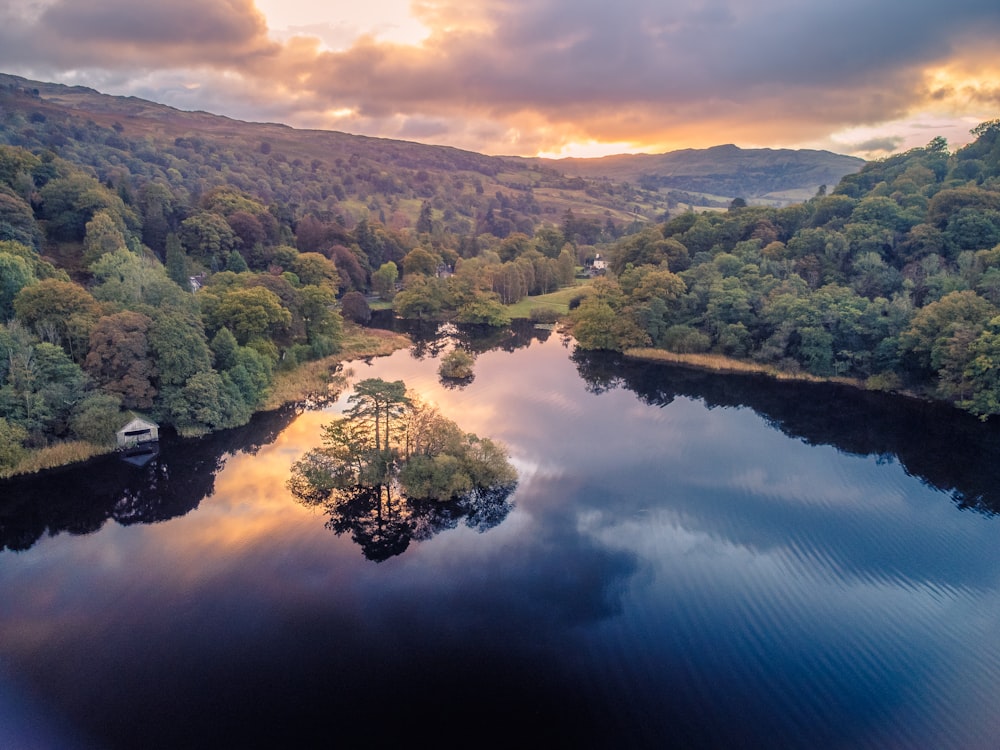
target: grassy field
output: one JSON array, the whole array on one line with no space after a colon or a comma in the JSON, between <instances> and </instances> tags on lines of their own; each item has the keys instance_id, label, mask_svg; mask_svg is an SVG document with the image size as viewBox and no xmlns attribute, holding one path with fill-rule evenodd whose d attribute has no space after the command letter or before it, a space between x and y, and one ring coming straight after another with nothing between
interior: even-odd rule
<instances>
[{"instance_id":1,"label":"grassy field","mask_svg":"<svg viewBox=\"0 0 1000 750\"><path fill-rule=\"evenodd\" d=\"M578 282L576 286L568 287L549 294L527 297L516 303L506 308L512 318L529 318L531 310L535 308L540 308L552 310L562 315L566 315L569 310L568 305L570 300L582 292L591 282L587 280Z\"/></svg>"}]
</instances>

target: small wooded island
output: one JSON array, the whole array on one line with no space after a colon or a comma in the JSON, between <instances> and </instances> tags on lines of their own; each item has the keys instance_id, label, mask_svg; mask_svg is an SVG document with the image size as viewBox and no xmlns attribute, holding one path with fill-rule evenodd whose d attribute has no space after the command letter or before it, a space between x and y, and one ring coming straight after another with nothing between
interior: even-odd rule
<instances>
[{"instance_id":1,"label":"small wooded island","mask_svg":"<svg viewBox=\"0 0 1000 750\"><path fill-rule=\"evenodd\" d=\"M488 439L464 432L452 421L408 393L403 382L370 378L358 382L348 400L352 405L342 417L323 428L323 447L311 450L293 466L289 487L300 498L321 496L336 490L398 482L402 491L410 497L445 501L456 499L472 491L515 484L517 476L502 446Z\"/></svg>"},{"instance_id":2,"label":"small wooded island","mask_svg":"<svg viewBox=\"0 0 1000 750\"><path fill-rule=\"evenodd\" d=\"M466 525L483 532L503 521L511 507L508 498L516 486L517 474L501 444L462 431L458 425L408 392L404 382L370 378L357 383L348 401L351 405L343 417L323 427L323 446L309 451L293 465L287 486L296 498L305 505L322 508L329 516L327 527L339 534L349 532L369 559L379 562L402 552L413 538L426 539L465 516Z\"/></svg>"}]
</instances>

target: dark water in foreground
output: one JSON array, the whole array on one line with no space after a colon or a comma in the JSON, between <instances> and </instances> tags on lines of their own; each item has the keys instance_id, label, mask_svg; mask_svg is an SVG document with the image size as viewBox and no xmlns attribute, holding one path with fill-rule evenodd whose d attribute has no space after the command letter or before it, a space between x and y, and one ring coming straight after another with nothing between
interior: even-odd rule
<instances>
[{"instance_id":1,"label":"dark water in foreground","mask_svg":"<svg viewBox=\"0 0 1000 750\"><path fill-rule=\"evenodd\" d=\"M404 742L473 748L509 741L529 746L609 747L994 748L1000 746L1000 518L1000 430L946 410L829 387L784 384L577 356L554 335L542 343L524 331L478 357L475 380L464 388L445 388L437 381L438 344L353 367L356 377L400 378L468 430L506 442L522 477L508 508L488 516L412 511L398 552L375 563L334 518L296 502L284 485L291 463L318 441L318 429L338 410L265 414L246 428L198 441L169 441L145 468L108 460L31 481L0 483L0 748L35 741L39 747L375 747Z\"/></svg>"}]
</instances>

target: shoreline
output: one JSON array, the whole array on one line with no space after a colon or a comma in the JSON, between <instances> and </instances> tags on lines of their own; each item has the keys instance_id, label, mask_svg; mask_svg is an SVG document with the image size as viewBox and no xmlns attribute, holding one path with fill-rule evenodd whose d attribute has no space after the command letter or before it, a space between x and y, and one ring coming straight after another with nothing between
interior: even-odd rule
<instances>
[{"instance_id":1,"label":"shoreline","mask_svg":"<svg viewBox=\"0 0 1000 750\"><path fill-rule=\"evenodd\" d=\"M325 358L304 363L289 371L276 374L267 398L252 414L257 414L276 410L286 405L308 400L329 392L330 383L338 376L334 373L339 365L375 357L386 356L400 349L409 347L413 343L407 335L381 329L372 329L346 324L344 340L340 351ZM31 450L10 474L0 475L0 481L83 463L91 459L115 453L117 448L76 440L60 442L40 449Z\"/></svg>"},{"instance_id":2,"label":"shoreline","mask_svg":"<svg viewBox=\"0 0 1000 750\"><path fill-rule=\"evenodd\" d=\"M732 358L725 355L704 353L696 354L677 353L655 348L638 347L625 349L622 353L626 358L647 362L671 364L726 374L756 374L763 375L779 380L840 384L865 390L878 390L867 387L864 380L839 376L823 377L804 372L789 372L770 365ZM898 391L882 391L894 393L903 393Z\"/></svg>"},{"instance_id":3,"label":"shoreline","mask_svg":"<svg viewBox=\"0 0 1000 750\"><path fill-rule=\"evenodd\" d=\"M649 363L670 364L686 368L726 374L760 375L777 380L840 385L872 393L877 393L929 403L950 406L963 413L968 413L949 402L905 389L873 387L869 382L861 379L841 376L818 376L804 372L789 372L773 366L732 358L719 354L683 354L652 348L635 347L624 350L622 354L628 359Z\"/></svg>"}]
</instances>

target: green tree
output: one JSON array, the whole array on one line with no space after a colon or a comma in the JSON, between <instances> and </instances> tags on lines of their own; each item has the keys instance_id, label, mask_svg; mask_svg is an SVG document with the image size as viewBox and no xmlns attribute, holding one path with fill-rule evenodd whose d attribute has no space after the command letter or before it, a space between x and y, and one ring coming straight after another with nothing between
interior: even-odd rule
<instances>
[{"instance_id":1,"label":"green tree","mask_svg":"<svg viewBox=\"0 0 1000 750\"><path fill-rule=\"evenodd\" d=\"M171 393L167 404L172 421L180 434L187 436L196 436L218 428L229 426L226 421L224 407L225 385L221 376L214 370L209 369L197 372L189 378L179 390Z\"/></svg>"},{"instance_id":2,"label":"green tree","mask_svg":"<svg viewBox=\"0 0 1000 750\"><path fill-rule=\"evenodd\" d=\"M70 430L75 437L100 446L111 446L115 444L117 431L123 425L123 417L121 397L113 393L93 392L81 400L74 410L70 422Z\"/></svg>"},{"instance_id":3,"label":"green tree","mask_svg":"<svg viewBox=\"0 0 1000 750\"><path fill-rule=\"evenodd\" d=\"M168 246L167 242L171 231L172 222L176 206L175 198L167 186L159 182L148 182L139 190L139 207L142 217L142 242L157 253L164 253Z\"/></svg>"},{"instance_id":4,"label":"green tree","mask_svg":"<svg viewBox=\"0 0 1000 750\"><path fill-rule=\"evenodd\" d=\"M380 454L388 451L392 435L396 432L394 421L403 415L410 400L406 393L405 384L400 380L390 382L377 378L369 378L358 382L354 388L354 393L347 399L351 407L345 412L352 420L371 425L373 431L375 451Z\"/></svg>"},{"instance_id":5,"label":"green tree","mask_svg":"<svg viewBox=\"0 0 1000 750\"><path fill-rule=\"evenodd\" d=\"M138 218L126 208L121 199L92 177L79 173L50 180L40 191L41 204L40 215L46 220L49 236L57 240L79 242L84 240L87 224L101 209L107 209L121 217L133 226L138 226Z\"/></svg>"},{"instance_id":6,"label":"green tree","mask_svg":"<svg viewBox=\"0 0 1000 750\"><path fill-rule=\"evenodd\" d=\"M116 303L124 307L133 307L145 303L151 303L155 305L165 297L169 299L176 291L176 286L172 284L167 285L168 280L163 268L155 258L142 256L123 248L103 255L89 267L97 282L93 290L93 295L98 300Z\"/></svg>"},{"instance_id":7,"label":"green tree","mask_svg":"<svg viewBox=\"0 0 1000 750\"><path fill-rule=\"evenodd\" d=\"M234 249L229 251L226 257L224 266L226 270L237 274L247 272L249 268L245 259L238 250Z\"/></svg>"},{"instance_id":8,"label":"green tree","mask_svg":"<svg viewBox=\"0 0 1000 750\"><path fill-rule=\"evenodd\" d=\"M983 419L1000 413L1000 317L993 317L977 338L969 346L969 357L962 375L969 384L968 392L958 405Z\"/></svg>"},{"instance_id":9,"label":"green tree","mask_svg":"<svg viewBox=\"0 0 1000 750\"><path fill-rule=\"evenodd\" d=\"M949 341L957 332L963 330L974 331L976 337L981 333L985 325L996 313L995 308L972 291L952 292L939 300L926 305L915 313L909 327L900 337L900 345L904 355L910 358L918 369L927 375L940 371L949 357Z\"/></svg>"},{"instance_id":10,"label":"green tree","mask_svg":"<svg viewBox=\"0 0 1000 750\"><path fill-rule=\"evenodd\" d=\"M14 299L21 290L37 281L30 263L23 258L0 250L0 322L6 322L14 316Z\"/></svg>"},{"instance_id":11,"label":"green tree","mask_svg":"<svg viewBox=\"0 0 1000 750\"><path fill-rule=\"evenodd\" d=\"M0 185L0 241L9 240L16 241L37 249L41 245L42 235L29 203L21 197Z\"/></svg>"},{"instance_id":12,"label":"green tree","mask_svg":"<svg viewBox=\"0 0 1000 750\"><path fill-rule=\"evenodd\" d=\"M83 397L87 382L86 376L59 346L44 342L36 343L22 330L11 338L8 354L9 362L7 382L0 390L0 412L26 430L33 445L42 446L55 437L63 437L68 429L68 419L75 404Z\"/></svg>"},{"instance_id":13,"label":"green tree","mask_svg":"<svg viewBox=\"0 0 1000 750\"><path fill-rule=\"evenodd\" d=\"M393 303L393 308L401 317L422 319L426 317L433 317L444 309L447 299L447 292L442 279L420 276L413 276L408 278L405 289L397 294Z\"/></svg>"},{"instance_id":14,"label":"green tree","mask_svg":"<svg viewBox=\"0 0 1000 750\"><path fill-rule=\"evenodd\" d=\"M309 252L299 254L291 265L291 269L303 285L324 286L336 291L340 280L340 276L333 261L320 253Z\"/></svg>"},{"instance_id":15,"label":"green tree","mask_svg":"<svg viewBox=\"0 0 1000 750\"><path fill-rule=\"evenodd\" d=\"M148 332L148 342L153 351L158 371L157 389L162 393L166 389L177 389L195 374L212 368L212 353L207 343L204 329L200 317L188 311L180 310L170 310L153 318L153 323Z\"/></svg>"},{"instance_id":16,"label":"green tree","mask_svg":"<svg viewBox=\"0 0 1000 750\"><path fill-rule=\"evenodd\" d=\"M236 365L236 358L239 345L235 337L228 328L222 327L213 338L210 345L214 358L215 368L220 371L228 370Z\"/></svg>"},{"instance_id":17,"label":"green tree","mask_svg":"<svg viewBox=\"0 0 1000 750\"><path fill-rule=\"evenodd\" d=\"M52 340L60 341L67 349L74 360L82 361L89 348L89 332L99 317L100 308L93 296L77 283L55 279L44 279L35 284L23 287L14 299L14 308L17 318L27 326L43 333Z\"/></svg>"},{"instance_id":18,"label":"green tree","mask_svg":"<svg viewBox=\"0 0 1000 750\"><path fill-rule=\"evenodd\" d=\"M26 455L25 443L28 438L27 431L19 425L11 422L0 416L0 477L8 476L11 472Z\"/></svg>"},{"instance_id":19,"label":"green tree","mask_svg":"<svg viewBox=\"0 0 1000 750\"><path fill-rule=\"evenodd\" d=\"M291 322L291 313L282 306L280 298L269 290L261 287L235 288L223 293L215 304L207 309L207 322L210 329L217 330L227 327L243 345L252 339L265 336L288 327Z\"/></svg>"},{"instance_id":20,"label":"green tree","mask_svg":"<svg viewBox=\"0 0 1000 750\"><path fill-rule=\"evenodd\" d=\"M105 254L127 249L127 245L125 235L127 231L124 222L119 215L108 209L98 210L87 224L85 230L83 263L89 266Z\"/></svg>"},{"instance_id":21,"label":"green tree","mask_svg":"<svg viewBox=\"0 0 1000 750\"><path fill-rule=\"evenodd\" d=\"M424 202L421 207L416 224L416 231L419 233L431 233L433 229L432 211L429 202Z\"/></svg>"},{"instance_id":22,"label":"green tree","mask_svg":"<svg viewBox=\"0 0 1000 750\"><path fill-rule=\"evenodd\" d=\"M395 284L399 277L397 265L393 261L388 261L380 266L372 275L372 285L373 289L379 296L382 300L392 300L395 294Z\"/></svg>"},{"instance_id":23,"label":"green tree","mask_svg":"<svg viewBox=\"0 0 1000 750\"><path fill-rule=\"evenodd\" d=\"M169 233L165 240L165 269L168 277L185 291L190 291L190 279L187 267L187 259L185 255L179 237L174 233Z\"/></svg>"},{"instance_id":24,"label":"green tree","mask_svg":"<svg viewBox=\"0 0 1000 750\"><path fill-rule=\"evenodd\" d=\"M580 347L586 349L622 351L627 348L648 345L650 341L648 335L639 328L632 317L622 314L626 299L619 284L611 278L605 277L596 280L591 287L591 292L570 315L573 335Z\"/></svg>"},{"instance_id":25,"label":"green tree","mask_svg":"<svg viewBox=\"0 0 1000 750\"><path fill-rule=\"evenodd\" d=\"M236 246L236 235L223 217L210 212L200 212L184 220L179 228L179 237L188 255L208 264L215 258L217 262L227 256Z\"/></svg>"},{"instance_id":26,"label":"green tree","mask_svg":"<svg viewBox=\"0 0 1000 750\"><path fill-rule=\"evenodd\" d=\"M441 261L440 257L422 247L418 247L410 251L402 260L404 275L414 275L418 274L426 276L434 276Z\"/></svg>"},{"instance_id":27,"label":"green tree","mask_svg":"<svg viewBox=\"0 0 1000 750\"><path fill-rule=\"evenodd\" d=\"M480 293L462 305L457 311L455 320L460 323L483 325L498 327L509 325L511 320L510 315L494 293Z\"/></svg>"},{"instance_id":28,"label":"green tree","mask_svg":"<svg viewBox=\"0 0 1000 750\"><path fill-rule=\"evenodd\" d=\"M301 288L298 295L298 310L304 324L307 338L315 356L320 357L330 355L339 349L343 338L343 319L341 314L336 308L336 301L333 290L330 286L307 285Z\"/></svg>"}]
</instances>

